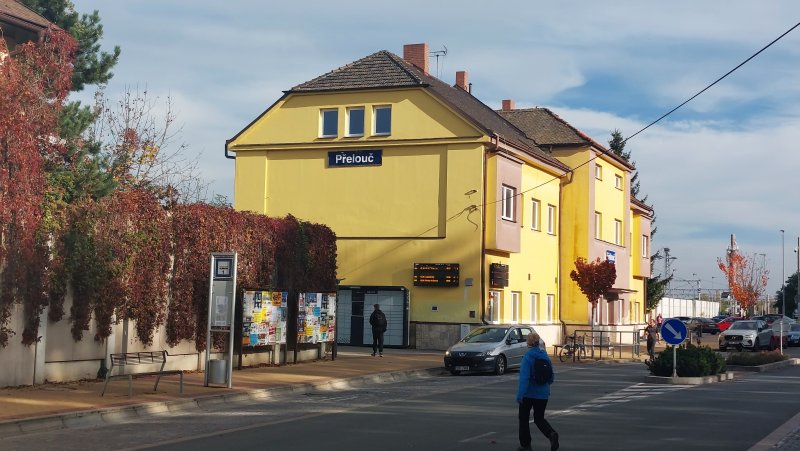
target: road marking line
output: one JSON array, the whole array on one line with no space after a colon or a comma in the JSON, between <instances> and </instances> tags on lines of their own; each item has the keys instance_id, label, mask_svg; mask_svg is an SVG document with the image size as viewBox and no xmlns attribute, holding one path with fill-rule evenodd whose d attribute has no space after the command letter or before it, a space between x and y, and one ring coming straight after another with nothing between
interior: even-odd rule
<instances>
[{"instance_id":1,"label":"road marking line","mask_svg":"<svg viewBox=\"0 0 800 451\"><path fill-rule=\"evenodd\" d=\"M491 435L495 434L495 432L488 432L483 434L465 439L459 441L459 443L465 443L485 437Z\"/></svg>"}]
</instances>

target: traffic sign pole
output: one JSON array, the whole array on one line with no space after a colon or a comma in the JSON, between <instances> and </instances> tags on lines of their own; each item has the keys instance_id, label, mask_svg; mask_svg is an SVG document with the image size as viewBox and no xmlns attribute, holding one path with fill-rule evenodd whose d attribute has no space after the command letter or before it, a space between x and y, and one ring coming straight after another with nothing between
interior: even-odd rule
<instances>
[{"instance_id":1,"label":"traffic sign pole","mask_svg":"<svg viewBox=\"0 0 800 451\"><path fill-rule=\"evenodd\" d=\"M685 340L688 332L686 325L678 319L674 318L669 318L663 322L661 332L662 338L669 344L673 345L673 378L677 377L677 357L676 346Z\"/></svg>"},{"instance_id":2,"label":"traffic sign pole","mask_svg":"<svg viewBox=\"0 0 800 451\"><path fill-rule=\"evenodd\" d=\"M677 377L677 369L676 350L676 346L673 346L673 372L672 377L675 378Z\"/></svg>"}]
</instances>

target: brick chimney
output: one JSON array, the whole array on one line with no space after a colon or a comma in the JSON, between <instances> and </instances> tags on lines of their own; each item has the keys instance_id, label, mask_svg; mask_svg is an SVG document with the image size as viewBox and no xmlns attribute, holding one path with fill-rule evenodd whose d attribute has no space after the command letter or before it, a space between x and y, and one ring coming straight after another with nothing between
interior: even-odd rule
<instances>
[{"instance_id":1,"label":"brick chimney","mask_svg":"<svg viewBox=\"0 0 800 451\"><path fill-rule=\"evenodd\" d=\"M427 43L422 43L418 44L406 44L403 48L403 59L407 62L419 68L427 75L429 72L429 64L428 62L429 48Z\"/></svg>"},{"instance_id":2,"label":"brick chimney","mask_svg":"<svg viewBox=\"0 0 800 451\"><path fill-rule=\"evenodd\" d=\"M456 86L466 91L469 91L468 82L468 75L466 71L457 71L456 74Z\"/></svg>"},{"instance_id":3,"label":"brick chimney","mask_svg":"<svg viewBox=\"0 0 800 451\"><path fill-rule=\"evenodd\" d=\"M506 99L502 100L502 111L510 111L516 109L515 102L514 100L509 99Z\"/></svg>"}]
</instances>

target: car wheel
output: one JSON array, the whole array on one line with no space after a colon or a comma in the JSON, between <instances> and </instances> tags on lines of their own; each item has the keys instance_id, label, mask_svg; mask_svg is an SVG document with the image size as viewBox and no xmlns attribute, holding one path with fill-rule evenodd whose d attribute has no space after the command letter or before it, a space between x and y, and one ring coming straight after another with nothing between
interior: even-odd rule
<instances>
[{"instance_id":1,"label":"car wheel","mask_svg":"<svg viewBox=\"0 0 800 451\"><path fill-rule=\"evenodd\" d=\"M754 351L752 352L756 352L761 349L760 343L758 337L754 342L752 350Z\"/></svg>"},{"instance_id":2,"label":"car wheel","mask_svg":"<svg viewBox=\"0 0 800 451\"><path fill-rule=\"evenodd\" d=\"M720 346L719 349L720 352L726 352L727 350L727 348L723 346Z\"/></svg>"},{"instance_id":3,"label":"car wheel","mask_svg":"<svg viewBox=\"0 0 800 451\"><path fill-rule=\"evenodd\" d=\"M500 354L497 358L495 364L495 368L494 373L497 375L501 375L505 373L506 369L506 359L504 355Z\"/></svg>"},{"instance_id":4,"label":"car wheel","mask_svg":"<svg viewBox=\"0 0 800 451\"><path fill-rule=\"evenodd\" d=\"M454 376L456 376L460 375L460 371L454 370L450 370L450 374Z\"/></svg>"}]
</instances>

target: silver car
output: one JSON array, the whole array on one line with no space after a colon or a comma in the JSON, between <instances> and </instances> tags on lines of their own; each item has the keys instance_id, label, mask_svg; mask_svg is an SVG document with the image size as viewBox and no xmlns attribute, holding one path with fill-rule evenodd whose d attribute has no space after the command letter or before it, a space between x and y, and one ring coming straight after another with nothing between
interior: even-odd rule
<instances>
[{"instance_id":1,"label":"silver car","mask_svg":"<svg viewBox=\"0 0 800 451\"><path fill-rule=\"evenodd\" d=\"M719 341L719 351L725 351L729 348L734 348L739 350L748 349L755 351L762 348L773 349L773 330L764 320L741 320L735 322L726 330L720 334Z\"/></svg>"},{"instance_id":2,"label":"silver car","mask_svg":"<svg viewBox=\"0 0 800 451\"><path fill-rule=\"evenodd\" d=\"M527 335L534 331L533 327L522 325L489 325L479 327L473 330L464 338L452 346L445 352L444 363L446 369L455 375L465 372L493 372L498 375L504 374L507 369L521 366L522 359L528 348L526 340Z\"/></svg>"}]
</instances>

